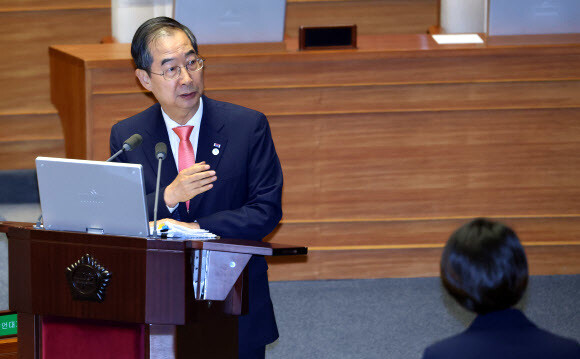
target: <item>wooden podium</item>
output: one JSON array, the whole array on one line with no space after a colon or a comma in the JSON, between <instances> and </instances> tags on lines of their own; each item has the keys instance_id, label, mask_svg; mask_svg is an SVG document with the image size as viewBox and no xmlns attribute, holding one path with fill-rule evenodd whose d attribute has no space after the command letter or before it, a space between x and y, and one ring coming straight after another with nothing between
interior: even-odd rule
<instances>
[{"instance_id":1,"label":"wooden podium","mask_svg":"<svg viewBox=\"0 0 580 359\"><path fill-rule=\"evenodd\" d=\"M163 240L34 229L32 223L0 222L0 232L6 232L9 242L9 297L10 309L18 312L18 349L20 358L82 357L87 358L118 357L139 358L237 358L237 315L245 313L245 267L252 255L299 255L307 253L307 248L245 240L225 239L207 241Z\"/></svg>"}]
</instances>

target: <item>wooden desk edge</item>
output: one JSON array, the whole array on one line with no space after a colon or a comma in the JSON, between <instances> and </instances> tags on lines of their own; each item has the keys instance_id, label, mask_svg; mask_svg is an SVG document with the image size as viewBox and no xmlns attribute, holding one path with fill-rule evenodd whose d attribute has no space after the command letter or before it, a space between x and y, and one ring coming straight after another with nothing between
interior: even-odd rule
<instances>
[{"instance_id":1,"label":"wooden desk edge","mask_svg":"<svg viewBox=\"0 0 580 359\"><path fill-rule=\"evenodd\" d=\"M227 252L245 253L257 255L273 256L288 255L303 255L307 254L307 247L274 243L268 243L259 241L239 239L224 238L216 240L199 241L191 240L160 240L156 243L144 237L135 237L134 239L138 241L142 240L146 241L146 249L166 249L171 250L196 249L211 250ZM81 232L72 232L40 230L33 228L34 224L26 222L12 222L8 221L4 222L0 222L0 232L7 233L13 230L59 232L69 236L77 234L81 237L95 235ZM108 238L134 238L121 236L105 235ZM163 245L157 246L153 244L161 244Z\"/></svg>"}]
</instances>

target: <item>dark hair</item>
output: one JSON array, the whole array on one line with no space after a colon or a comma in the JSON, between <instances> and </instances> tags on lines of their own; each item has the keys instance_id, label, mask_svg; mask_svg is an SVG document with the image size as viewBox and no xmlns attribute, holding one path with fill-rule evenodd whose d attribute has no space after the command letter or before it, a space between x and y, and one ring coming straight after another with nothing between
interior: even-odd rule
<instances>
[{"instance_id":1,"label":"dark hair","mask_svg":"<svg viewBox=\"0 0 580 359\"><path fill-rule=\"evenodd\" d=\"M528 267L525 252L515 232L505 225L482 218L478 218L462 226L451 235L444 249L441 260L441 277L443 285L452 296L465 308L480 314L506 309L516 304L521 298L527 286L528 278Z\"/></svg>"},{"instance_id":2,"label":"dark hair","mask_svg":"<svg viewBox=\"0 0 580 359\"><path fill-rule=\"evenodd\" d=\"M170 31L182 30L187 35L196 54L198 54L198 48L196 39L190 29L172 18L166 17L157 17L145 21L137 30L134 35L131 46L131 53L137 69L141 69L150 73L150 71L153 60L152 56L149 50L149 46L154 40L160 36L165 35Z\"/></svg>"}]
</instances>

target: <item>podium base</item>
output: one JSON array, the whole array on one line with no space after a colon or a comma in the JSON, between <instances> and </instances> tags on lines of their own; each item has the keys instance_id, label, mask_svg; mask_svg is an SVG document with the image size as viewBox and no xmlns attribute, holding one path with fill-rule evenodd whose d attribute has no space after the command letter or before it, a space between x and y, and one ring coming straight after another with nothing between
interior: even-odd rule
<instances>
[{"instance_id":1,"label":"podium base","mask_svg":"<svg viewBox=\"0 0 580 359\"><path fill-rule=\"evenodd\" d=\"M135 359L189 359L193 358L236 359L238 355L237 317L224 314L222 305L207 307L207 303L196 303L192 307L196 309L191 314L191 318L186 325L153 325L69 318L54 316L42 316L26 313L18 313L19 332L18 337L18 357L22 359L69 359L73 358L94 359L118 358Z\"/></svg>"},{"instance_id":2,"label":"podium base","mask_svg":"<svg viewBox=\"0 0 580 359\"><path fill-rule=\"evenodd\" d=\"M139 359L145 359L145 326L141 324L116 323L100 321L71 319L58 317L42 317L40 321L42 330L41 359L75 359L79 358L90 359L116 358Z\"/></svg>"}]
</instances>

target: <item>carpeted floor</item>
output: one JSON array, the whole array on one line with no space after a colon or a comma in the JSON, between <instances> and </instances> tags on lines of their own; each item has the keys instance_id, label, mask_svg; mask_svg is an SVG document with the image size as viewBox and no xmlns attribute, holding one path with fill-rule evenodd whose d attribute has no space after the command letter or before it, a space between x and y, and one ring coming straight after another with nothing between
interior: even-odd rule
<instances>
[{"instance_id":1,"label":"carpeted floor","mask_svg":"<svg viewBox=\"0 0 580 359\"><path fill-rule=\"evenodd\" d=\"M463 330L474 317L455 304L451 298L443 291L437 278L403 278L397 279L279 282L271 282L271 290L281 337L267 349L267 359L322 358L344 359L386 358L399 359L420 358L424 348L435 341ZM580 340L580 311L577 306L580 289L580 275L567 276L536 276L531 278L527 294L519 305L532 320L542 327L562 335ZM37 203L23 204L0 204L0 220L35 222L41 210ZM7 242L4 235L0 233L0 310L8 308Z\"/></svg>"},{"instance_id":2,"label":"carpeted floor","mask_svg":"<svg viewBox=\"0 0 580 359\"><path fill-rule=\"evenodd\" d=\"M399 359L420 358L424 348L433 342L462 331L473 320L473 315L460 307L444 292L437 278L403 278L391 279L291 282L271 282L271 290L280 331L280 339L269 347L267 357L276 359L305 358L329 359L334 358L388 358ZM518 306L538 325L561 335L580 340L580 311L578 307L578 294L580 290L580 275L568 276L532 276L527 294Z\"/></svg>"}]
</instances>

